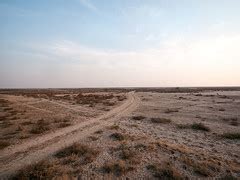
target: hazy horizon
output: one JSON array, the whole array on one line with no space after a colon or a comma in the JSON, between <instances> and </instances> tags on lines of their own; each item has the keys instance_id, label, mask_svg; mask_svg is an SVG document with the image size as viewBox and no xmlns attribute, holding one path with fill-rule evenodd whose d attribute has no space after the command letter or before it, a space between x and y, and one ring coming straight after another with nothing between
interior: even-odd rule
<instances>
[{"instance_id":1,"label":"hazy horizon","mask_svg":"<svg viewBox=\"0 0 240 180\"><path fill-rule=\"evenodd\" d=\"M128 1L124 0L111 1L107 0L56 0L48 1L0 0L0 88L58 88L125 87L191 87L224 86L240 86L240 10L240 0L198 0L194 1L188 0L179 1L151 0L147 1L139 0Z\"/></svg>"}]
</instances>

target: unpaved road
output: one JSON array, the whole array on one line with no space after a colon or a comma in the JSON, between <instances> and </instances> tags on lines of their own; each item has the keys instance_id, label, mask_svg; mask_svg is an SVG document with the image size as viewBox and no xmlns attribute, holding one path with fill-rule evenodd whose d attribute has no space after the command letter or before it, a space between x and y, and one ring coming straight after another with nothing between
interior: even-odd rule
<instances>
[{"instance_id":1,"label":"unpaved road","mask_svg":"<svg viewBox=\"0 0 240 180\"><path fill-rule=\"evenodd\" d=\"M114 122L120 119L120 117L126 116L136 109L140 102L140 100L134 92L130 92L127 96L127 100L121 105L101 116L66 128L38 137L29 140L21 144L14 145L10 147L5 149L0 152L0 179L4 179L9 177L24 167L31 164L38 162L42 160L48 156L53 154L63 148L69 146L78 141L82 139L87 137L96 131L110 125L114 124Z\"/></svg>"}]
</instances>

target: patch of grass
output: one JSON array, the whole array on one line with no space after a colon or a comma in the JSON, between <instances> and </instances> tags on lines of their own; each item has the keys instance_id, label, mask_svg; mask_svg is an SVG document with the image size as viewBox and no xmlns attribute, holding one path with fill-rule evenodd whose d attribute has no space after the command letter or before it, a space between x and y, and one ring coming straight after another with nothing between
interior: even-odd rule
<instances>
[{"instance_id":1,"label":"patch of grass","mask_svg":"<svg viewBox=\"0 0 240 180\"><path fill-rule=\"evenodd\" d=\"M178 112L180 111L177 109L169 109L169 108L165 110L164 113L168 114Z\"/></svg>"},{"instance_id":2,"label":"patch of grass","mask_svg":"<svg viewBox=\"0 0 240 180\"><path fill-rule=\"evenodd\" d=\"M118 141L122 141L126 139L126 136L120 133L114 133L110 135L110 139L111 138Z\"/></svg>"},{"instance_id":3,"label":"patch of grass","mask_svg":"<svg viewBox=\"0 0 240 180\"><path fill-rule=\"evenodd\" d=\"M8 121L7 122L5 121L1 124L1 128L7 128L13 125L13 123Z\"/></svg>"},{"instance_id":4,"label":"patch of grass","mask_svg":"<svg viewBox=\"0 0 240 180\"><path fill-rule=\"evenodd\" d=\"M172 121L170 119L162 118L151 118L151 122L154 123L163 123L164 124L169 123Z\"/></svg>"},{"instance_id":5,"label":"patch of grass","mask_svg":"<svg viewBox=\"0 0 240 180\"><path fill-rule=\"evenodd\" d=\"M127 99L125 95L120 95L122 96L117 96L118 101L122 101L126 99Z\"/></svg>"},{"instance_id":6,"label":"patch of grass","mask_svg":"<svg viewBox=\"0 0 240 180\"><path fill-rule=\"evenodd\" d=\"M116 176L120 176L127 173L128 172L134 170L134 168L122 160L117 160L119 161L111 161L104 164L103 168L102 168L105 173L112 173L116 175Z\"/></svg>"},{"instance_id":7,"label":"patch of grass","mask_svg":"<svg viewBox=\"0 0 240 180\"><path fill-rule=\"evenodd\" d=\"M118 151L120 151L120 155L119 153L121 159L126 161L131 164L137 164L139 162L139 158L140 158L138 154L137 154L138 152L132 147L125 144L121 144L118 148L115 149Z\"/></svg>"},{"instance_id":8,"label":"patch of grass","mask_svg":"<svg viewBox=\"0 0 240 180\"><path fill-rule=\"evenodd\" d=\"M60 176L65 172L63 171L65 170L61 169L61 165L60 167L59 164L52 162L47 161L43 161L33 166L29 166L19 172L13 179L23 179L21 180L30 179L52 179L58 177L56 176Z\"/></svg>"},{"instance_id":9,"label":"patch of grass","mask_svg":"<svg viewBox=\"0 0 240 180\"><path fill-rule=\"evenodd\" d=\"M220 180L236 180L238 179L231 174L228 174L220 178L218 179Z\"/></svg>"},{"instance_id":10,"label":"patch of grass","mask_svg":"<svg viewBox=\"0 0 240 180\"><path fill-rule=\"evenodd\" d=\"M193 123L191 126L192 129L197 130L206 131L210 131L210 129L208 127L201 123Z\"/></svg>"},{"instance_id":11,"label":"patch of grass","mask_svg":"<svg viewBox=\"0 0 240 180\"><path fill-rule=\"evenodd\" d=\"M133 147L136 149L142 151L144 151L148 148L147 145L140 143L138 144L137 144Z\"/></svg>"},{"instance_id":12,"label":"patch of grass","mask_svg":"<svg viewBox=\"0 0 240 180\"><path fill-rule=\"evenodd\" d=\"M34 125L30 131L30 133L35 134L40 134L44 132L49 130L50 128L49 127L49 123L45 122L42 118L40 121L39 119L35 125Z\"/></svg>"},{"instance_id":13,"label":"patch of grass","mask_svg":"<svg viewBox=\"0 0 240 180\"><path fill-rule=\"evenodd\" d=\"M184 179L184 178L178 170L172 165L169 164L171 163L164 163L163 165L157 164L148 165L147 168L149 170L152 172L154 177L161 179L166 179L177 180Z\"/></svg>"},{"instance_id":14,"label":"patch of grass","mask_svg":"<svg viewBox=\"0 0 240 180\"><path fill-rule=\"evenodd\" d=\"M113 106L117 103L109 101L105 101L104 100L103 105L109 106Z\"/></svg>"},{"instance_id":15,"label":"patch of grass","mask_svg":"<svg viewBox=\"0 0 240 180\"><path fill-rule=\"evenodd\" d=\"M6 141L0 140L0 149L3 149L11 145L10 142Z\"/></svg>"},{"instance_id":16,"label":"patch of grass","mask_svg":"<svg viewBox=\"0 0 240 180\"><path fill-rule=\"evenodd\" d=\"M190 127L189 124L177 124L176 127L180 129L186 129Z\"/></svg>"},{"instance_id":17,"label":"patch of grass","mask_svg":"<svg viewBox=\"0 0 240 180\"><path fill-rule=\"evenodd\" d=\"M28 125L34 124L30 121L24 121L26 122L22 122L21 125L25 125L23 126Z\"/></svg>"},{"instance_id":18,"label":"patch of grass","mask_svg":"<svg viewBox=\"0 0 240 180\"><path fill-rule=\"evenodd\" d=\"M103 132L103 130L99 130L94 132L96 134L102 134Z\"/></svg>"},{"instance_id":19,"label":"patch of grass","mask_svg":"<svg viewBox=\"0 0 240 180\"><path fill-rule=\"evenodd\" d=\"M225 133L220 136L227 139L238 140L240 139L240 133Z\"/></svg>"},{"instance_id":20,"label":"patch of grass","mask_svg":"<svg viewBox=\"0 0 240 180\"><path fill-rule=\"evenodd\" d=\"M111 126L110 125L109 129L114 130L118 130L120 128L119 125L115 124Z\"/></svg>"},{"instance_id":21,"label":"patch of grass","mask_svg":"<svg viewBox=\"0 0 240 180\"><path fill-rule=\"evenodd\" d=\"M195 160L190 158L186 156L182 156L180 160L185 164L191 167L194 173L200 176L205 177L212 177L217 172L219 172L219 166L216 162L211 160L212 159L206 159L202 161L203 160Z\"/></svg>"},{"instance_id":22,"label":"patch of grass","mask_svg":"<svg viewBox=\"0 0 240 180\"><path fill-rule=\"evenodd\" d=\"M86 164L91 162L96 158L99 153L99 151L94 148L88 146L83 144L78 144L76 143L71 146L64 149L58 152L55 156L59 158L63 158L68 157L74 155L79 156L77 157L81 158L82 163Z\"/></svg>"},{"instance_id":23,"label":"patch of grass","mask_svg":"<svg viewBox=\"0 0 240 180\"><path fill-rule=\"evenodd\" d=\"M63 122L58 125L59 128L63 128L71 125L71 123L67 122Z\"/></svg>"},{"instance_id":24,"label":"patch of grass","mask_svg":"<svg viewBox=\"0 0 240 180\"><path fill-rule=\"evenodd\" d=\"M142 120L146 118L143 116L133 116L132 119L135 120Z\"/></svg>"},{"instance_id":25,"label":"patch of grass","mask_svg":"<svg viewBox=\"0 0 240 180\"><path fill-rule=\"evenodd\" d=\"M99 140L98 139L98 137L94 136L89 136L89 139L93 141Z\"/></svg>"},{"instance_id":26,"label":"patch of grass","mask_svg":"<svg viewBox=\"0 0 240 180\"><path fill-rule=\"evenodd\" d=\"M177 124L176 127L180 129L190 129L202 131L210 131L209 127L208 127L201 123L195 123L191 124Z\"/></svg>"},{"instance_id":27,"label":"patch of grass","mask_svg":"<svg viewBox=\"0 0 240 180\"><path fill-rule=\"evenodd\" d=\"M4 121L9 117L6 115L1 115L0 117L0 121Z\"/></svg>"},{"instance_id":28,"label":"patch of grass","mask_svg":"<svg viewBox=\"0 0 240 180\"><path fill-rule=\"evenodd\" d=\"M79 104L83 104L92 106L92 107L96 104L103 103L105 105L110 106L114 106L112 105L116 104L110 101L111 100L115 97L113 94L86 94L80 93L74 98L76 98L76 102Z\"/></svg>"},{"instance_id":29,"label":"patch of grass","mask_svg":"<svg viewBox=\"0 0 240 180\"><path fill-rule=\"evenodd\" d=\"M223 121L229 122L230 125L234 126L238 126L239 125L238 120L238 118L236 117L230 117L228 118L222 118Z\"/></svg>"}]
</instances>

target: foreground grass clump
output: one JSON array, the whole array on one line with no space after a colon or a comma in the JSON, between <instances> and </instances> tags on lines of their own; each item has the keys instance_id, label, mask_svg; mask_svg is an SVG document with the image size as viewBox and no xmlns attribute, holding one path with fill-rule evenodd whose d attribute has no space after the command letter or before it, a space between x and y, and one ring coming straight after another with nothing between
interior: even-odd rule
<instances>
[{"instance_id":1,"label":"foreground grass clump","mask_svg":"<svg viewBox=\"0 0 240 180\"><path fill-rule=\"evenodd\" d=\"M182 175L177 170L177 169L168 163L166 163L162 165L158 164L156 164L148 165L147 168L149 170L152 172L154 177L161 179L168 179L175 180L175 179L177 180L184 179Z\"/></svg>"},{"instance_id":2,"label":"foreground grass clump","mask_svg":"<svg viewBox=\"0 0 240 180\"><path fill-rule=\"evenodd\" d=\"M119 151L119 157L123 160L131 164L137 164L139 162L140 158L138 151L135 150L135 148L124 143L121 144L114 150Z\"/></svg>"},{"instance_id":3,"label":"foreground grass clump","mask_svg":"<svg viewBox=\"0 0 240 180\"><path fill-rule=\"evenodd\" d=\"M86 145L80 144L75 143L75 144L62 150L58 152L55 156L59 158L63 158L72 156L76 156L80 158L83 163L89 163L93 161L97 156L99 153L99 151L94 148L92 148Z\"/></svg>"},{"instance_id":4,"label":"foreground grass clump","mask_svg":"<svg viewBox=\"0 0 240 180\"><path fill-rule=\"evenodd\" d=\"M5 147L10 146L10 143L6 141L0 140L0 149L4 149Z\"/></svg>"},{"instance_id":5,"label":"foreground grass clump","mask_svg":"<svg viewBox=\"0 0 240 180\"><path fill-rule=\"evenodd\" d=\"M154 123L165 123L163 124L167 123L170 123L172 121L170 119L162 118L151 118L151 122Z\"/></svg>"},{"instance_id":6,"label":"foreground grass clump","mask_svg":"<svg viewBox=\"0 0 240 180\"><path fill-rule=\"evenodd\" d=\"M236 139L238 139L239 141L240 137L240 133L225 133L221 135L223 138L235 140Z\"/></svg>"},{"instance_id":7,"label":"foreground grass clump","mask_svg":"<svg viewBox=\"0 0 240 180\"><path fill-rule=\"evenodd\" d=\"M23 180L34 179L51 179L55 178L64 174L64 171L58 163L54 162L47 161L43 161L33 166L29 166L24 169L21 171L14 177L12 178L17 180L19 179Z\"/></svg>"},{"instance_id":8,"label":"foreground grass clump","mask_svg":"<svg viewBox=\"0 0 240 180\"><path fill-rule=\"evenodd\" d=\"M134 170L134 168L122 160L117 160L119 161L111 161L104 164L103 168L102 168L105 173L112 173L116 175L116 176L120 176L127 173L128 172Z\"/></svg>"}]
</instances>

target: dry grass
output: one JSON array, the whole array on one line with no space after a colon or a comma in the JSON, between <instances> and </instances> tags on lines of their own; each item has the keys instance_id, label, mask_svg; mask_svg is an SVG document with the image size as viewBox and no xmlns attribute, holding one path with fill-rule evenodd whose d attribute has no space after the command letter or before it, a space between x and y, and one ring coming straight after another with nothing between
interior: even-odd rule
<instances>
[{"instance_id":1,"label":"dry grass","mask_svg":"<svg viewBox=\"0 0 240 180\"><path fill-rule=\"evenodd\" d=\"M240 138L240 133L225 133L221 135L222 138L234 140L239 140Z\"/></svg>"},{"instance_id":2,"label":"dry grass","mask_svg":"<svg viewBox=\"0 0 240 180\"><path fill-rule=\"evenodd\" d=\"M167 114L178 112L180 111L177 109L167 109L163 112Z\"/></svg>"},{"instance_id":3,"label":"dry grass","mask_svg":"<svg viewBox=\"0 0 240 180\"><path fill-rule=\"evenodd\" d=\"M177 180L184 179L184 178L181 174L174 166L169 163L165 163L163 164L156 164L148 165L147 168L149 170L152 172L154 177L161 179L166 179Z\"/></svg>"},{"instance_id":4,"label":"dry grass","mask_svg":"<svg viewBox=\"0 0 240 180\"><path fill-rule=\"evenodd\" d=\"M176 127L180 129L190 129L190 128L194 130L207 131L211 131L209 130L211 129L202 123L195 123L191 124L177 124Z\"/></svg>"},{"instance_id":5,"label":"dry grass","mask_svg":"<svg viewBox=\"0 0 240 180\"><path fill-rule=\"evenodd\" d=\"M87 94L79 93L76 97L76 102L79 104L84 104L89 105L93 107L95 104L99 104L101 103L108 106L112 106L116 104L110 101L111 100L115 97L113 94L102 95L100 94Z\"/></svg>"},{"instance_id":6,"label":"dry grass","mask_svg":"<svg viewBox=\"0 0 240 180\"><path fill-rule=\"evenodd\" d=\"M151 122L154 123L163 123L164 124L169 123L172 121L170 119L162 118L151 118Z\"/></svg>"},{"instance_id":7,"label":"dry grass","mask_svg":"<svg viewBox=\"0 0 240 180\"><path fill-rule=\"evenodd\" d=\"M17 180L19 179L23 180L36 179L51 179L55 178L64 174L64 171L58 163L54 162L47 161L43 161L33 166L29 166L24 169L21 171L14 177L12 178Z\"/></svg>"},{"instance_id":8,"label":"dry grass","mask_svg":"<svg viewBox=\"0 0 240 180\"><path fill-rule=\"evenodd\" d=\"M66 127L71 126L71 123L67 122L63 122L58 125L59 128L63 128Z\"/></svg>"},{"instance_id":9,"label":"dry grass","mask_svg":"<svg viewBox=\"0 0 240 180\"><path fill-rule=\"evenodd\" d=\"M40 134L45 132L49 130L50 129L49 127L49 123L42 119L40 121L39 119L35 125L34 125L30 131L30 133L35 134Z\"/></svg>"},{"instance_id":10,"label":"dry grass","mask_svg":"<svg viewBox=\"0 0 240 180\"><path fill-rule=\"evenodd\" d=\"M23 122L20 124L24 126L34 124L30 121L24 121L26 122Z\"/></svg>"},{"instance_id":11,"label":"dry grass","mask_svg":"<svg viewBox=\"0 0 240 180\"><path fill-rule=\"evenodd\" d=\"M98 137L94 136L89 136L88 138L93 141L95 141L99 139Z\"/></svg>"},{"instance_id":12,"label":"dry grass","mask_svg":"<svg viewBox=\"0 0 240 180\"><path fill-rule=\"evenodd\" d=\"M55 156L59 158L64 158L69 157L73 155L74 155L80 158L81 163L82 163L86 164L91 162L96 158L99 153L99 151L94 148L88 146L83 144L77 144L77 143L73 145L62 150L58 152Z\"/></svg>"},{"instance_id":13,"label":"dry grass","mask_svg":"<svg viewBox=\"0 0 240 180\"><path fill-rule=\"evenodd\" d=\"M103 167L102 168L105 173L112 173L116 175L116 176L120 176L127 173L128 172L134 170L134 168L122 160L117 160L119 161L112 161L105 163Z\"/></svg>"},{"instance_id":14,"label":"dry grass","mask_svg":"<svg viewBox=\"0 0 240 180\"><path fill-rule=\"evenodd\" d=\"M103 132L103 130L99 130L95 132L93 133L95 134L102 134Z\"/></svg>"},{"instance_id":15,"label":"dry grass","mask_svg":"<svg viewBox=\"0 0 240 180\"><path fill-rule=\"evenodd\" d=\"M210 177L214 176L215 173L219 171L219 168L217 162L213 161L210 159L202 161L200 161L194 160L186 156L184 156L179 159L183 162L183 163L191 167L193 172L197 175L203 177Z\"/></svg>"},{"instance_id":16,"label":"dry grass","mask_svg":"<svg viewBox=\"0 0 240 180\"><path fill-rule=\"evenodd\" d=\"M109 129L113 130L117 130L120 129L119 125L115 124L111 126L110 125Z\"/></svg>"},{"instance_id":17,"label":"dry grass","mask_svg":"<svg viewBox=\"0 0 240 180\"><path fill-rule=\"evenodd\" d=\"M222 120L227 122L231 125L234 126L238 126L239 125L238 118L236 117L233 117L229 118L223 118Z\"/></svg>"},{"instance_id":18,"label":"dry grass","mask_svg":"<svg viewBox=\"0 0 240 180\"><path fill-rule=\"evenodd\" d=\"M193 123L191 126L191 128L195 130L206 131L210 131L209 127L208 127L201 123Z\"/></svg>"},{"instance_id":19,"label":"dry grass","mask_svg":"<svg viewBox=\"0 0 240 180\"><path fill-rule=\"evenodd\" d=\"M11 145L10 142L6 141L0 140L0 149L3 149Z\"/></svg>"},{"instance_id":20,"label":"dry grass","mask_svg":"<svg viewBox=\"0 0 240 180\"><path fill-rule=\"evenodd\" d=\"M146 118L143 116L133 116L132 119L135 120L142 120Z\"/></svg>"},{"instance_id":21,"label":"dry grass","mask_svg":"<svg viewBox=\"0 0 240 180\"><path fill-rule=\"evenodd\" d=\"M135 164L139 163L140 157L138 153L138 151L136 151L134 147L129 146L124 143L121 144L114 150L119 151L119 155L122 160L126 161L131 164Z\"/></svg>"},{"instance_id":22,"label":"dry grass","mask_svg":"<svg viewBox=\"0 0 240 180\"><path fill-rule=\"evenodd\" d=\"M114 133L110 135L110 139L111 138L118 141L122 141L126 139L127 137L127 136L120 133Z\"/></svg>"}]
</instances>

